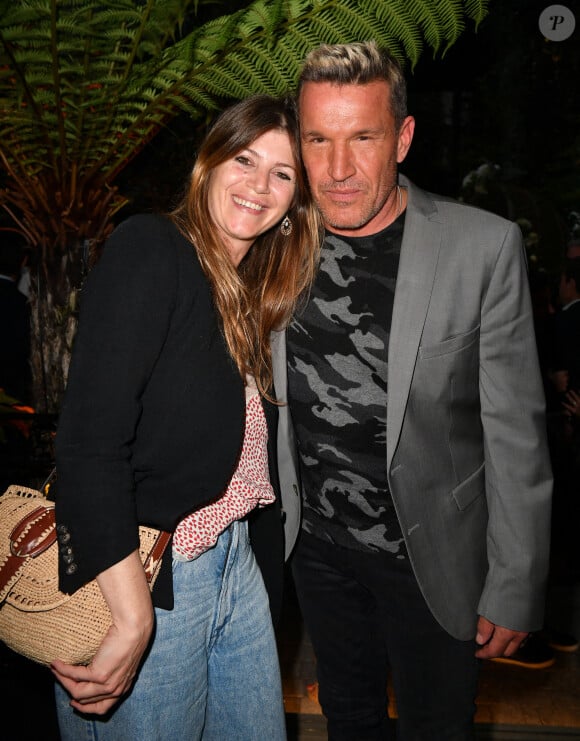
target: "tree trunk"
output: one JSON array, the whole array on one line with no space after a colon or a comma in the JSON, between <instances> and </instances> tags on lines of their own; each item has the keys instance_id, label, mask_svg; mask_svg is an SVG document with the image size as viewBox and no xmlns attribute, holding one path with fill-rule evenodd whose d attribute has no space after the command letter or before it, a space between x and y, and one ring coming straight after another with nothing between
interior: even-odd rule
<instances>
[{"instance_id":1,"label":"tree trunk","mask_svg":"<svg viewBox=\"0 0 580 741\"><path fill-rule=\"evenodd\" d=\"M71 352L77 321L77 298L86 270L87 261L83 243L78 242L50 251L41 248L31 268L31 341L32 395L33 405L38 414L56 415L59 411L67 379Z\"/></svg>"}]
</instances>

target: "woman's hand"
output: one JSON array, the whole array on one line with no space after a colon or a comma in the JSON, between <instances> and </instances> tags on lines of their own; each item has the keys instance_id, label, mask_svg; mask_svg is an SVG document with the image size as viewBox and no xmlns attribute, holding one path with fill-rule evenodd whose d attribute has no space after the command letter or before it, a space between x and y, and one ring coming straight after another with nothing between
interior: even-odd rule
<instances>
[{"instance_id":1,"label":"woman's hand","mask_svg":"<svg viewBox=\"0 0 580 741\"><path fill-rule=\"evenodd\" d=\"M580 418L580 396L577 392L573 390L569 390L565 395L562 405L570 417Z\"/></svg>"},{"instance_id":2,"label":"woman's hand","mask_svg":"<svg viewBox=\"0 0 580 741\"><path fill-rule=\"evenodd\" d=\"M126 558L100 574L97 581L111 612L113 623L89 666L73 666L56 659L50 666L55 676L72 697L71 706L84 713L106 714L130 689L152 634L154 623L154 615L150 592L138 551L134 551Z\"/></svg>"}]
</instances>

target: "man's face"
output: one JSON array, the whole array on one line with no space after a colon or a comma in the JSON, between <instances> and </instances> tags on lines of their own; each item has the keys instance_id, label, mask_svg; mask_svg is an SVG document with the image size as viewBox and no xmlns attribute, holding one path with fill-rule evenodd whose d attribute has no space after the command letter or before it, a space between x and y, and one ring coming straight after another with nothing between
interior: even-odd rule
<instances>
[{"instance_id":1,"label":"man's face","mask_svg":"<svg viewBox=\"0 0 580 741\"><path fill-rule=\"evenodd\" d=\"M397 164L403 161L410 147L414 129L414 118L407 117L397 133L391 108L389 84L382 80L362 85L306 82L302 87L299 102L302 151L311 189L328 228L338 234L364 236L376 233L393 221L397 214L398 201L395 189L397 178Z\"/></svg>"}]
</instances>

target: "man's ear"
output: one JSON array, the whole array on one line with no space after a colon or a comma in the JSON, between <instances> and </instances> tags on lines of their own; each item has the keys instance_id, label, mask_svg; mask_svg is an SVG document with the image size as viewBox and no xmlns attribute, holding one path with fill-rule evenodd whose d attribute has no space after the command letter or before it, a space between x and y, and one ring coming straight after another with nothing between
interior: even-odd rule
<instances>
[{"instance_id":1,"label":"man's ear","mask_svg":"<svg viewBox=\"0 0 580 741\"><path fill-rule=\"evenodd\" d=\"M412 116L408 116L404 120L398 132L397 155L397 162L401 163L406 157L411 145L414 133L415 125L415 120Z\"/></svg>"}]
</instances>

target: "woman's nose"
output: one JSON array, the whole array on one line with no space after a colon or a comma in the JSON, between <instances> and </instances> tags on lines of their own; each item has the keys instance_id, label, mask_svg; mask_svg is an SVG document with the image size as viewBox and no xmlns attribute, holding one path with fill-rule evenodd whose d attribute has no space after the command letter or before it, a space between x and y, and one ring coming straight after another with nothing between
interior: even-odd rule
<instances>
[{"instance_id":1,"label":"woman's nose","mask_svg":"<svg viewBox=\"0 0 580 741\"><path fill-rule=\"evenodd\" d=\"M258 193L265 193L269 192L269 173L267 169L258 167L254 172L250 179L250 184L253 189Z\"/></svg>"}]
</instances>

